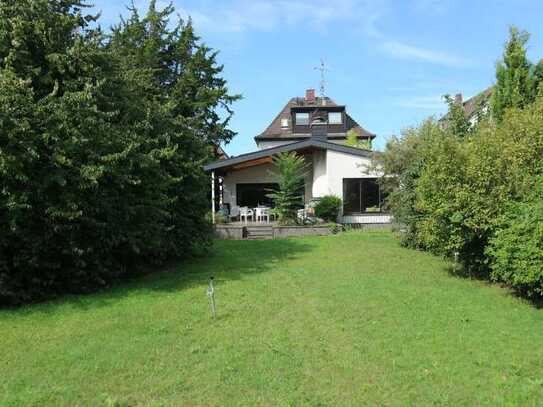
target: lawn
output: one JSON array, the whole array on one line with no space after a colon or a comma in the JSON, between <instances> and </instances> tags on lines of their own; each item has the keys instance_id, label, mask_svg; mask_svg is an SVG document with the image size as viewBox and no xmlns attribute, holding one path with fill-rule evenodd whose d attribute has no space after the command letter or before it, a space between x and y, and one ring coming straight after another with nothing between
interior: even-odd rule
<instances>
[{"instance_id":1,"label":"lawn","mask_svg":"<svg viewBox=\"0 0 543 407\"><path fill-rule=\"evenodd\" d=\"M410 405L446 404L457 405L540 405L543 401L543 311L510 295L504 288L449 275L445 261L424 253L401 248L389 232L351 232L335 236L266 241L218 241L212 253L204 259L182 264L99 294L75 297L16 310L0 310L0 405L16 406L79 405L214 406L249 405L269 406ZM218 318L212 321L205 291L209 275L215 275Z\"/></svg>"}]
</instances>

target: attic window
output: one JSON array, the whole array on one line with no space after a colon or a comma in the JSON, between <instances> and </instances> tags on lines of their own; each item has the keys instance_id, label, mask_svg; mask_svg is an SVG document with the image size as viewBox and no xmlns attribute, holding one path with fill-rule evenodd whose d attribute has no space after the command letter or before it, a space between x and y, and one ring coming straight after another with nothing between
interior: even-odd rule
<instances>
[{"instance_id":1,"label":"attic window","mask_svg":"<svg viewBox=\"0 0 543 407\"><path fill-rule=\"evenodd\" d=\"M341 124L342 122L342 113L340 112L330 112L328 115L328 123L331 124Z\"/></svg>"},{"instance_id":2,"label":"attic window","mask_svg":"<svg viewBox=\"0 0 543 407\"><path fill-rule=\"evenodd\" d=\"M286 118L282 118L281 121L281 128L288 128L288 119Z\"/></svg>"},{"instance_id":3,"label":"attic window","mask_svg":"<svg viewBox=\"0 0 543 407\"><path fill-rule=\"evenodd\" d=\"M295 115L296 125L309 125L309 113L296 113Z\"/></svg>"}]
</instances>

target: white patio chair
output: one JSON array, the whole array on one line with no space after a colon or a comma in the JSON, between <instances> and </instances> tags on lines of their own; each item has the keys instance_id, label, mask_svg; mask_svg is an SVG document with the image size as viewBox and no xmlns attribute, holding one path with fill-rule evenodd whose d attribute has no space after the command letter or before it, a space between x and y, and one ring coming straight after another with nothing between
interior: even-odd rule
<instances>
[{"instance_id":1,"label":"white patio chair","mask_svg":"<svg viewBox=\"0 0 543 407\"><path fill-rule=\"evenodd\" d=\"M236 205L231 206L230 217L231 219L235 218L239 218L240 216L240 207Z\"/></svg>"},{"instance_id":2,"label":"white patio chair","mask_svg":"<svg viewBox=\"0 0 543 407\"><path fill-rule=\"evenodd\" d=\"M265 207L260 207L256 208L256 220L262 222L265 218L268 224L270 220L270 212L269 208Z\"/></svg>"},{"instance_id":3,"label":"white patio chair","mask_svg":"<svg viewBox=\"0 0 543 407\"><path fill-rule=\"evenodd\" d=\"M243 218L245 218L245 222L246 224L249 217L253 220L254 220L254 214L253 210L252 210L245 206L246 207L241 207L239 208L240 212L240 221L243 221Z\"/></svg>"}]
</instances>

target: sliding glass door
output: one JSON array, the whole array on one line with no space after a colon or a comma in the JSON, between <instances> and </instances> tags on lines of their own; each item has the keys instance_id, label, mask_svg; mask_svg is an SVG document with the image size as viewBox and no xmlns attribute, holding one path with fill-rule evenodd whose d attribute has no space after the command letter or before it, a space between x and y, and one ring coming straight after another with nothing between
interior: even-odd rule
<instances>
[{"instance_id":1,"label":"sliding glass door","mask_svg":"<svg viewBox=\"0 0 543 407\"><path fill-rule=\"evenodd\" d=\"M382 211L383 195L381 192L380 187L375 178L347 178L343 180L343 210L344 214L370 213Z\"/></svg>"}]
</instances>

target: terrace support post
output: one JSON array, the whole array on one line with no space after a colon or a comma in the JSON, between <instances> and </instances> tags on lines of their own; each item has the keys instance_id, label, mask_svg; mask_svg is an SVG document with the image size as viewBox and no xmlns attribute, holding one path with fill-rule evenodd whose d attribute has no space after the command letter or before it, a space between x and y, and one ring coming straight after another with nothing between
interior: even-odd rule
<instances>
[{"instance_id":1,"label":"terrace support post","mask_svg":"<svg viewBox=\"0 0 543 407\"><path fill-rule=\"evenodd\" d=\"M211 207L212 213L212 224L215 224L215 173L213 170L211 173L211 197L212 203Z\"/></svg>"}]
</instances>

